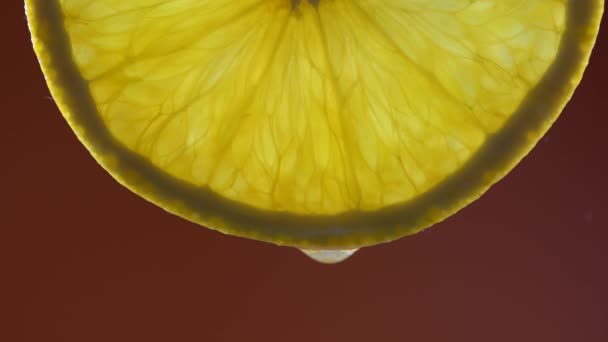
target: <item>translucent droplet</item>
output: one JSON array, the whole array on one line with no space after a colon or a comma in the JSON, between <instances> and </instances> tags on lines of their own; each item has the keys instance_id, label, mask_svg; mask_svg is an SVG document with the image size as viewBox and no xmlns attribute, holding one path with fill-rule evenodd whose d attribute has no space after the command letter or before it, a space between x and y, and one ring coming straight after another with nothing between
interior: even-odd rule
<instances>
[{"instance_id":1,"label":"translucent droplet","mask_svg":"<svg viewBox=\"0 0 608 342\"><path fill-rule=\"evenodd\" d=\"M301 251L311 258L321 263L328 264L333 264L338 263L343 261L355 253L359 249L341 250L308 250L302 249Z\"/></svg>"}]
</instances>

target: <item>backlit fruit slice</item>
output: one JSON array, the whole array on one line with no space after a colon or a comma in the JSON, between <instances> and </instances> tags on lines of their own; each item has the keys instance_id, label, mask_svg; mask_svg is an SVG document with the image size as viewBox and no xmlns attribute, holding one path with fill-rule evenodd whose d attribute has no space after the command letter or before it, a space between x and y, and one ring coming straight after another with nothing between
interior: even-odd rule
<instances>
[{"instance_id":1,"label":"backlit fruit slice","mask_svg":"<svg viewBox=\"0 0 608 342\"><path fill-rule=\"evenodd\" d=\"M53 95L68 122L98 162L126 187L173 213L222 232L307 249L353 248L388 241L419 231L447 217L481 195L492 184L501 178L529 151L557 117L580 80L596 37L603 9L604 0L170 0L26 0L35 49Z\"/></svg>"}]
</instances>

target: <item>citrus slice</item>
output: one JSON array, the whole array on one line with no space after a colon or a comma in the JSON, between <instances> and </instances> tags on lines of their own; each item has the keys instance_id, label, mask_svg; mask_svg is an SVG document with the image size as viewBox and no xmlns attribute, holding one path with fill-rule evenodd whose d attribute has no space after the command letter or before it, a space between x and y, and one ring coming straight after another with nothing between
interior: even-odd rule
<instances>
[{"instance_id":1,"label":"citrus slice","mask_svg":"<svg viewBox=\"0 0 608 342\"><path fill-rule=\"evenodd\" d=\"M26 0L28 16L35 49L54 98L69 124L97 161L123 185L170 212L222 232L305 249L351 249L387 241L414 233L444 219L475 199L514 167L550 127L578 85L597 35L603 9L603 0L244 0Z\"/></svg>"}]
</instances>

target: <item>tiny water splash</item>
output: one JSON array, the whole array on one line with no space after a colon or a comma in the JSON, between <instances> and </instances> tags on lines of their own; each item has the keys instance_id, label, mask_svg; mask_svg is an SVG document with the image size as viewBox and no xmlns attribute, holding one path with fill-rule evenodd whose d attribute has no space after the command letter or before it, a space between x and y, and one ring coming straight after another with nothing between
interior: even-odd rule
<instances>
[{"instance_id":1,"label":"tiny water splash","mask_svg":"<svg viewBox=\"0 0 608 342\"><path fill-rule=\"evenodd\" d=\"M308 256L314 260L321 263L328 264L333 264L341 262L345 260L354 254L358 249L340 250L312 250L302 249L301 251Z\"/></svg>"}]
</instances>

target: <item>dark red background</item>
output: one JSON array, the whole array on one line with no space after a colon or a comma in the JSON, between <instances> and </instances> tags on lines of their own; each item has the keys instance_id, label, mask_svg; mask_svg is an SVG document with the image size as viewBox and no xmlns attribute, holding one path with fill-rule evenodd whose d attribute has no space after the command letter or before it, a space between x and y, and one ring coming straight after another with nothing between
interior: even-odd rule
<instances>
[{"instance_id":1,"label":"dark red background","mask_svg":"<svg viewBox=\"0 0 608 342\"><path fill-rule=\"evenodd\" d=\"M29 41L22 1L4 1L0 24L3 32L3 80L1 161L2 183L2 250L7 252L6 282L11 287L1 295L11 317L5 321L0 341L88 341L351 341L485 341L559 341L608 342L608 189L607 136L608 32L604 26L586 76L569 105L550 132L517 168L479 200L446 221L418 235L384 245L364 249L342 265L326 266L309 260L297 250L226 236L173 217L123 188L97 165L73 134L51 100Z\"/></svg>"}]
</instances>

